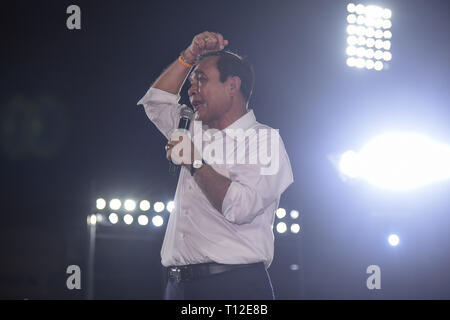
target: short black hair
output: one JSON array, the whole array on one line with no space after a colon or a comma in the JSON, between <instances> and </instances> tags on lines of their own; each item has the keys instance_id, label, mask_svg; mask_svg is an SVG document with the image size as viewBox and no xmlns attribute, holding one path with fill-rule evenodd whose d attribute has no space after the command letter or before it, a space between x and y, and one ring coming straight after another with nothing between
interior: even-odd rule
<instances>
[{"instance_id":1,"label":"short black hair","mask_svg":"<svg viewBox=\"0 0 450 320\"><path fill-rule=\"evenodd\" d=\"M217 61L217 67L219 71L220 76L220 80L223 84L230 76L235 76L239 77L241 81L241 85L240 90L247 104L249 100L253 91L254 83L254 71L252 66L242 57L235 53L228 51L221 50L223 51L215 51L206 53L200 56L197 61L198 62L208 57L215 56L219 57Z\"/></svg>"}]
</instances>

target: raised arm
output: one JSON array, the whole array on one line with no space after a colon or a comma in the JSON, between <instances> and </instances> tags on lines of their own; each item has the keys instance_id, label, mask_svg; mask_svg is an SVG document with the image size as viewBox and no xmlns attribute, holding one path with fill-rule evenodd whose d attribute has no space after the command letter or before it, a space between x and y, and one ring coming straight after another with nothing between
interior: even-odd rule
<instances>
[{"instance_id":1,"label":"raised arm","mask_svg":"<svg viewBox=\"0 0 450 320\"><path fill-rule=\"evenodd\" d=\"M195 64L198 56L208 52L221 50L228 45L228 41L223 39L222 34L205 31L205 32L199 34L194 37L191 44L181 53L180 57L169 66L156 80L153 84L152 87L174 94L179 94L182 87L191 69Z\"/></svg>"}]
</instances>

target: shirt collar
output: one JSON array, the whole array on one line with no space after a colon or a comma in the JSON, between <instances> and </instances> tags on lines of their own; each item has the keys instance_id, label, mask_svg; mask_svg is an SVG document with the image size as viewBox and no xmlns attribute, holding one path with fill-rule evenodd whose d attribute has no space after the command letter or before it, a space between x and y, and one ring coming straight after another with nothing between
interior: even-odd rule
<instances>
[{"instance_id":1,"label":"shirt collar","mask_svg":"<svg viewBox=\"0 0 450 320\"><path fill-rule=\"evenodd\" d=\"M253 109L249 109L246 113L223 130L227 134L229 135L228 130L241 129L246 130L253 126L256 122L256 118L254 114Z\"/></svg>"},{"instance_id":2,"label":"shirt collar","mask_svg":"<svg viewBox=\"0 0 450 320\"><path fill-rule=\"evenodd\" d=\"M244 131L252 127L256 122L256 118L254 114L253 109L248 109L248 111L238 119L236 120L231 124L227 127L222 130L226 135L230 136L231 132L230 131L237 129L243 129ZM203 133L210 139L211 139L211 135L209 131L210 128L207 125L203 124ZM227 130L232 129L229 131ZM234 135L231 136L234 137Z\"/></svg>"}]
</instances>

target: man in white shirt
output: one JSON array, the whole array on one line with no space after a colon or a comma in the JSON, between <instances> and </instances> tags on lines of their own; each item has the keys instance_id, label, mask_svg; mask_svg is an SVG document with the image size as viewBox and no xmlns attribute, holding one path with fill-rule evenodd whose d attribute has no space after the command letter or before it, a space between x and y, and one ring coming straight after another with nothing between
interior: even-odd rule
<instances>
[{"instance_id":1,"label":"man in white shirt","mask_svg":"<svg viewBox=\"0 0 450 320\"><path fill-rule=\"evenodd\" d=\"M169 141L166 147L166 157L182 165L174 201L175 207L170 216L161 252L163 266L167 267L168 277L165 299L274 299L273 290L267 270L273 259L274 243L273 227L274 213L279 204L280 196L293 181L289 159L278 131L257 122L253 110L247 108L253 87L254 77L252 68L239 56L222 49L229 44L220 33L204 32L195 36L191 44L159 77L138 104L143 104L148 117ZM180 117L179 93L192 68L188 94L195 113L195 120L190 127L190 134L180 137L175 134Z\"/></svg>"}]
</instances>

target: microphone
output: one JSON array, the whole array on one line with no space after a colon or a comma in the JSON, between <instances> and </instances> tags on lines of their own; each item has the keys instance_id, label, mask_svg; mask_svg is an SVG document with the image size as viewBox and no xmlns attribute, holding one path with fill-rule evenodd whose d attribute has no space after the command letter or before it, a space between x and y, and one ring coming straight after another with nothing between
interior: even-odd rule
<instances>
[{"instance_id":1,"label":"microphone","mask_svg":"<svg viewBox=\"0 0 450 320\"><path fill-rule=\"evenodd\" d=\"M189 131L190 123L192 119L194 114L191 108L185 106L181 108L180 113L180 119L178 127L178 129L186 130Z\"/></svg>"},{"instance_id":2,"label":"microphone","mask_svg":"<svg viewBox=\"0 0 450 320\"><path fill-rule=\"evenodd\" d=\"M191 108L187 107L188 106L183 106L180 110L180 118L178 126L178 130L187 131L188 133L190 126L190 124L194 114ZM169 161L169 173L174 175L177 171L177 169L181 166L174 164L170 159Z\"/></svg>"}]
</instances>

